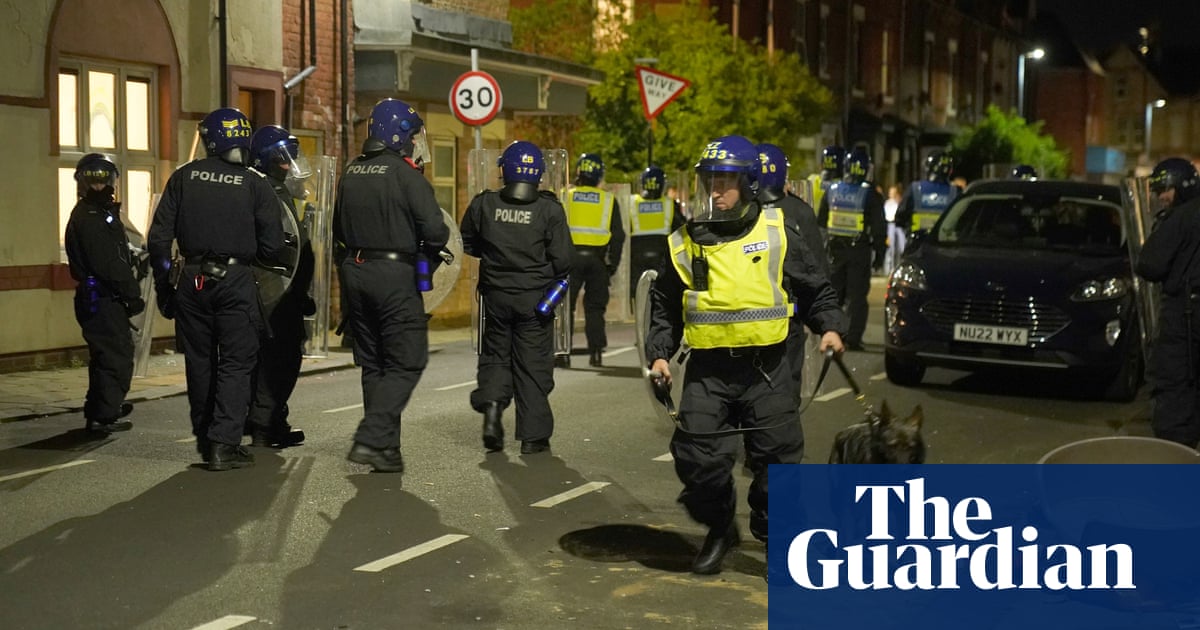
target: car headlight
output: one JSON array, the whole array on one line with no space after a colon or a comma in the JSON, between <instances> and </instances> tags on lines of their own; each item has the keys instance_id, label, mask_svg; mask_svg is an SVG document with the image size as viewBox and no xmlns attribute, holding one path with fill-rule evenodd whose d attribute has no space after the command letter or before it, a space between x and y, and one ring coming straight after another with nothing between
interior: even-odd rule
<instances>
[{"instance_id":1,"label":"car headlight","mask_svg":"<svg viewBox=\"0 0 1200 630\"><path fill-rule=\"evenodd\" d=\"M1086 302L1108 300L1118 298L1127 294L1129 290L1129 281L1125 278L1112 277L1108 278L1087 281L1078 286L1069 298L1073 301Z\"/></svg>"},{"instance_id":2,"label":"car headlight","mask_svg":"<svg viewBox=\"0 0 1200 630\"><path fill-rule=\"evenodd\" d=\"M890 279L890 286L896 288L905 288L919 290L927 290L928 287L923 269L916 265L910 262L902 262L893 272Z\"/></svg>"}]
</instances>

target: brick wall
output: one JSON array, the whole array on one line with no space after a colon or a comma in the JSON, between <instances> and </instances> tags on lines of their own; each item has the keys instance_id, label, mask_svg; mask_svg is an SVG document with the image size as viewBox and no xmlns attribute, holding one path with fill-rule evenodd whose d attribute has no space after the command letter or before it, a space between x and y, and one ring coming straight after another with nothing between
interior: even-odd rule
<instances>
[{"instance_id":1,"label":"brick wall","mask_svg":"<svg viewBox=\"0 0 1200 630\"><path fill-rule=\"evenodd\" d=\"M470 14L498 20L507 20L508 12L510 3L505 0L430 0L422 3L437 9Z\"/></svg>"},{"instance_id":2,"label":"brick wall","mask_svg":"<svg viewBox=\"0 0 1200 630\"><path fill-rule=\"evenodd\" d=\"M324 154L338 156L342 162L344 153L340 144L342 130L341 79L353 85L352 41L349 52L351 61L348 65L349 76L341 77L340 0L316 0L316 71L291 90L292 104L292 119L282 123L290 128L321 132L324 140ZM311 64L310 35L308 29L312 19L308 16L309 0L290 0L283 3L282 29L284 50L283 55L285 80L295 76ZM352 112L354 95L352 88L348 93ZM353 23L352 2L347 21Z\"/></svg>"}]
</instances>

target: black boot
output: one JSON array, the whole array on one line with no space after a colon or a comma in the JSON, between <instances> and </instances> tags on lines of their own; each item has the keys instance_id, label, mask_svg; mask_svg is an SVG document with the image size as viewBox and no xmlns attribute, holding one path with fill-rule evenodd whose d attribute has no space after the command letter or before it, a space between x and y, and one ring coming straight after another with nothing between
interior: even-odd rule
<instances>
[{"instance_id":1,"label":"black boot","mask_svg":"<svg viewBox=\"0 0 1200 630\"><path fill-rule=\"evenodd\" d=\"M589 365L593 367L602 367L602 350L589 350Z\"/></svg>"},{"instance_id":2,"label":"black boot","mask_svg":"<svg viewBox=\"0 0 1200 630\"><path fill-rule=\"evenodd\" d=\"M525 455L530 455L548 451L550 448L549 438L544 438L539 440L530 440L522 441L520 454Z\"/></svg>"},{"instance_id":3,"label":"black boot","mask_svg":"<svg viewBox=\"0 0 1200 630\"><path fill-rule=\"evenodd\" d=\"M301 444L305 439L305 433L301 430L295 430L289 425L285 424L277 427L264 428L256 425L251 432L252 438L251 446L258 447L271 447L284 448Z\"/></svg>"},{"instance_id":4,"label":"black boot","mask_svg":"<svg viewBox=\"0 0 1200 630\"><path fill-rule=\"evenodd\" d=\"M724 558L729 551L740 542L740 535L736 524L731 524L727 527L722 529L718 528L711 528L700 551L693 561L692 568L693 573L706 575L719 573Z\"/></svg>"},{"instance_id":5,"label":"black boot","mask_svg":"<svg viewBox=\"0 0 1200 630\"><path fill-rule=\"evenodd\" d=\"M403 473L404 465L399 447L391 447L384 449L375 448L361 443L355 442L347 457L349 461L361 464L371 465L375 472L396 473Z\"/></svg>"},{"instance_id":6,"label":"black boot","mask_svg":"<svg viewBox=\"0 0 1200 630\"><path fill-rule=\"evenodd\" d=\"M483 414L482 439L485 449L489 452L494 452L503 450L503 446L504 430L502 422L502 408L498 402L491 402L486 405Z\"/></svg>"},{"instance_id":7,"label":"black boot","mask_svg":"<svg viewBox=\"0 0 1200 630\"><path fill-rule=\"evenodd\" d=\"M221 471L250 466L254 465L254 458L245 448L239 445L232 445L213 442L209 448L208 471Z\"/></svg>"}]
</instances>

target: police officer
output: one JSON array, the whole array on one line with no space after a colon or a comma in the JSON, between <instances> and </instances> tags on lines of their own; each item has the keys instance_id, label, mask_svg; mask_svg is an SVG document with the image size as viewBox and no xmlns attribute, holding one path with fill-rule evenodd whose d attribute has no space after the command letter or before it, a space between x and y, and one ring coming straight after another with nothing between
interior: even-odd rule
<instances>
[{"instance_id":1,"label":"police officer","mask_svg":"<svg viewBox=\"0 0 1200 630\"><path fill-rule=\"evenodd\" d=\"M1036 181L1039 176L1037 170L1032 166L1025 164L1020 164L1015 166L1010 173L1010 178L1014 179L1029 180Z\"/></svg>"},{"instance_id":2,"label":"police officer","mask_svg":"<svg viewBox=\"0 0 1200 630\"><path fill-rule=\"evenodd\" d=\"M844 164L846 153L840 145L829 145L822 150L821 165L821 171L809 177L812 189L814 207L820 208L823 197L833 185L842 179L844 171ZM820 230L824 230L824 226L820 226ZM826 235L822 231L822 238Z\"/></svg>"},{"instance_id":3,"label":"police officer","mask_svg":"<svg viewBox=\"0 0 1200 630\"><path fill-rule=\"evenodd\" d=\"M1200 416L1197 409L1197 379L1200 366L1200 176L1191 161L1173 156L1157 164L1151 173L1149 185L1162 207L1152 232L1142 247L1136 271L1147 280L1162 283L1162 299L1158 327L1158 335L1148 362L1148 375L1152 385L1153 404L1152 427L1156 437L1173 441L1195 448L1200 440Z\"/></svg>"},{"instance_id":4,"label":"police officer","mask_svg":"<svg viewBox=\"0 0 1200 630\"><path fill-rule=\"evenodd\" d=\"M822 200L817 223L827 227L831 269L831 281L849 316L849 330L844 341L850 350L859 351L864 349L863 338L868 316L868 298L872 270L881 270L886 252L886 236L887 224L883 209L882 195L871 185L872 162L867 152L861 148L856 148L847 155L843 180L833 185Z\"/></svg>"},{"instance_id":5,"label":"police officer","mask_svg":"<svg viewBox=\"0 0 1200 630\"><path fill-rule=\"evenodd\" d=\"M629 291L631 306L636 292L636 284L644 271L661 268L668 256L667 236L685 223L674 199L664 196L666 185L665 173L661 168L651 165L644 170L640 177L640 192L634 196L630 216L630 274Z\"/></svg>"},{"instance_id":6,"label":"police officer","mask_svg":"<svg viewBox=\"0 0 1200 630\"><path fill-rule=\"evenodd\" d=\"M521 453L528 455L548 450L555 422L547 397L554 387L553 306L545 304L539 313L538 304L549 292L557 289L557 299L564 297L559 282L568 279L572 249L565 211L552 192L537 190L545 167L541 150L531 142L517 141L508 146L498 160L504 184L500 191L483 191L472 200L460 224L465 253L480 258L478 289L484 300L486 326L481 339L476 388L470 395L471 406L484 415L482 438L487 451L502 451L504 431L501 419L503 411L515 397L516 405L516 436L521 442Z\"/></svg>"},{"instance_id":7,"label":"police officer","mask_svg":"<svg viewBox=\"0 0 1200 630\"><path fill-rule=\"evenodd\" d=\"M74 300L75 315L89 350L89 383L84 410L86 431L107 434L131 429L131 422L120 420L132 411L133 405L123 400L130 387L133 369L134 351L129 318L143 311L145 306L135 274L127 236L119 215L120 203L115 201L115 187L119 174L118 168L107 156L91 152L78 161L74 175L79 199L67 223L64 240L71 275L78 283Z\"/></svg>"},{"instance_id":8,"label":"police officer","mask_svg":"<svg viewBox=\"0 0 1200 630\"><path fill-rule=\"evenodd\" d=\"M607 344L605 325L605 312L609 298L609 278L617 272L624 243L625 233L620 217L619 205L612 194L600 188L605 168L599 154L583 153L577 163L575 186L565 190L567 216L574 248L569 285L569 297L573 320L573 313L580 289L584 292L585 331L589 356L589 366L598 367L602 365L602 353Z\"/></svg>"},{"instance_id":9,"label":"police officer","mask_svg":"<svg viewBox=\"0 0 1200 630\"><path fill-rule=\"evenodd\" d=\"M948 208L961 193L961 189L950 181L953 170L953 161L951 156L944 151L934 150L925 159L925 179L912 182L902 198L895 216L895 224L909 233L924 233L930 230L944 211Z\"/></svg>"},{"instance_id":10,"label":"police officer","mask_svg":"<svg viewBox=\"0 0 1200 630\"><path fill-rule=\"evenodd\" d=\"M290 283L278 302L269 306L267 333L261 340L252 401L248 421L253 446L289 447L303 442L305 432L293 429L288 421L289 410L287 402L296 385L302 363L304 344L308 336L303 317L315 313L315 303L309 294L314 272L315 261L309 234L302 227L295 236L298 255ZM305 202L304 180L312 174L307 161L300 153L299 140L286 129L277 125L269 125L256 130L251 139L252 167L266 176L280 202L291 215L296 226L304 224L295 204Z\"/></svg>"},{"instance_id":11,"label":"police officer","mask_svg":"<svg viewBox=\"0 0 1200 630\"><path fill-rule=\"evenodd\" d=\"M773 463L799 463L803 454L803 434L797 414L785 345L793 303L806 323L821 334L821 350L843 351L839 333L844 330L844 319L829 281L811 276L801 236L785 221L779 208L761 206L755 199L760 167L756 146L742 136L724 136L709 143L696 166L697 189L704 197L691 212L687 225L670 235L671 260L651 294L651 320L647 342L649 366L670 383L669 359L679 348L681 335L691 348L679 406L683 428L676 430L670 443L676 472L684 487L679 497L691 517L710 529L692 565L693 573L717 573L726 554L740 539L734 520L736 500L732 471L739 444L736 435L711 433L737 428L746 429L743 439L753 478L749 492L751 533L760 540L767 541L767 465Z\"/></svg>"},{"instance_id":12,"label":"police officer","mask_svg":"<svg viewBox=\"0 0 1200 630\"><path fill-rule=\"evenodd\" d=\"M235 108L220 108L207 115L199 124L199 134L208 156L180 167L170 176L156 211L148 237L148 246L154 271L160 310L165 317L176 319L177 338L184 354L190 412L199 453L213 472L251 465L254 458L240 445L251 397L252 373L256 365L263 319L254 275L249 265L256 257L270 261L283 244L279 205L271 186L261 174L247 168L252 130L249 120ZM183 260L176 287L171 285L171 242L176 241Z\"/></svg>"},{"instance_id":13,"label":"police officer","mask_svg":"<svg viewBox=\"0 0 1200 630\"><path fill-rule=\"evenodd\" d=\"M774 144L765 143L757 145L760 163L758 200L764 208L779 208L789 228L802 237L801 245L805 250L805 260L810 263L807 273L818 279L823 278L827 281L829 272L824 240L820 232L814 209L801 199L786 190L789 161L782 149ZM800 388L807 336L803 321L794 317L789 320L787 351L793 381L797 384L795 401L799 406L801 393Z\"/></svg>"},{"instance_id":14,"label":"police officer","mask_svg":"<svg viewBox=\"0 0 1200 630\"><path fill-rule=\"evenodd\" d=\"M403 101L387 98L376 103L368 123L368 137L361 154L346 169L339 184L333 224L334 238L346 247L346 255L340 266L342 287L355 340L355 362L362 367L364 414L347 457L352 462L371 465L376 472L404 472L400 446L400 426L402 413L427 364L428 345L427 319L417 284L417 265L429 264L431 273L450 235L432 188L421 172L429 156L424 123L415 110Z\"/></svg>"}]
</instances>

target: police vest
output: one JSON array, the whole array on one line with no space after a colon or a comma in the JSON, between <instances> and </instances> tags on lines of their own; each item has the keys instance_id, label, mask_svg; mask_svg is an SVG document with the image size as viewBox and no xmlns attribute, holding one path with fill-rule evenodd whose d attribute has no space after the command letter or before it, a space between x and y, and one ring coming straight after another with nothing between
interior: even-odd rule
<instances>
[{"instance_id":1,"label":"police vest","mask_svg":"<svg viewBox=\"0 0 1200 630\"><path fill-rule=\"evenodd\" d=\"M780 343L786 338L791 307L783 287L783 264L787 247L782 211L773 207L764 207L750 233L734 241L702 246L692 241L685 227L677 230L669 236L672 262L685 286L683 293L684 338L689 346L700 349L765 346ZM707 291L694 291L693 259L701 255L708 261Z\"/></svg>"},{"instance_id":2,"label":"police vest","mask_svg":"<svg viewBox=\"0 0 1200 630\"><path fill-rule=\"evenodd\" d=\"M864 232L865 223L864 203L869 189L866 184L851 184L843 182L837 182L829 190L829 219L828 232L829 236L857 238Z\"/></svg>"},{"instance_id":3,"label":"police vest","mask_svg":"<svg viewBox=\"0 0 1200 630\"><path fill-rule=\"evenodd\" d=\"M938 219L957 197L957 189L947 182L919 181L914 184L912 194L914 205L913 229L918 231L923 230L931 230Z\"/></svg>"},{"instance_id":4,"label":"police vest","mask_svg":"<svg viewBox=\"0 0 1200 630\"><path fill-rule=\"evenodd\" d=\"M633 198L631 217L631 236L656 235L669 235L673 216L673 202L670 198L646 199L636 194Z\"/></svg>"},{"instance_id":5,"label":"police vest","mask_svg":"<svg viewBox=\"0 0 1200 630\"><path fill-rule=\"evenodd\" d=\"M567 190L565 206L573 244L584 246L606 246L611 238L611 229L610 225L614 200L611 194L597 187L587 186L579 186Z\"/></svg>"},{"instance_id":6,"label":"police vest","mask_svg":"<svg viewBox=\"0 0 1200 630\"><path fill-rule=\"evenodd\" d=\"M823 180L819 172L811 175L807 178L810 188L812 197L810 205L816 210L820 207L822 199L833 181Z\"/></svg>"}]
</instances>

